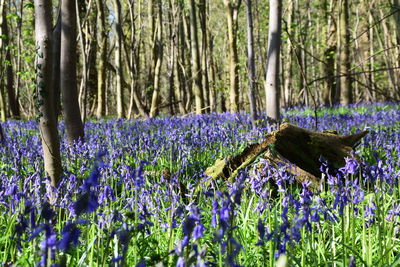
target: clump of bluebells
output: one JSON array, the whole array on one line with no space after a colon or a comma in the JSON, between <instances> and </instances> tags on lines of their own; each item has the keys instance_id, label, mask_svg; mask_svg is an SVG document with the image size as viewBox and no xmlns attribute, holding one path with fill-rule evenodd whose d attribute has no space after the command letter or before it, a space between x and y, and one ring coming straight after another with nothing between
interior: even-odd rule
<instances>
[{"instance_id":1,"label":"clump of bluebells","mask_svg":"<svg viewBox=\"0 0 400 267\"><path fill-rule=\"evenodd\" d=\"M204 170L216 160L239 152L247 145L261 140L271 129L262 117L256 130L252 129L250 118L247 114L227 114L195 115L132 121L122 120L91 121L86 124L86 142L71 145L65 142L61 144L64 168L63 178L58 188L52 188L42 169L41 145L36 122L4 122L7 140L0 148L0 228L3 234L0 240L0 262L4 265L73 266L92 265L139 266L253 266L265 265L274 266L279 257L285 255L291 265L312 266L339 264L343 266L384 266L395 265L399 255L400 207L398 200L400 196L399 173L400 133L399 129L400 113L395 104L386 104L385 108L380 105L367 105L320 112L318 130L333 129L345 135L367 127L370 131L357 148L356 158L346 158L346 165L335 172L329 170L328 164L321 157L321 168L324 182L318 192L309 191L307 181L299 185L284 166L273 166L261 158L232 181L213 180L204 175ZM315 130L315 119L307 112L287 111L286 118L299 126ZM64 134L64 125L60 123L60 132Z\"/></svg>"}]
</instances>

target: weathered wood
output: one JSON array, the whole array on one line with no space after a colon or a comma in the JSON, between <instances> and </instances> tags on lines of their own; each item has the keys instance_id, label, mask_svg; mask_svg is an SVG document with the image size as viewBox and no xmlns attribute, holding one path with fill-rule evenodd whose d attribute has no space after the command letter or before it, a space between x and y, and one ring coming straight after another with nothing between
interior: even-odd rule
<instances>
[{"instance_id":1,"label":"weathered wood","mask_svg":"<svg viewBox=\"0 0 400 267\"><path fill-rule=\"evenodd\" d=\"M263 142L251 145L241 153L232 157L217 160L214 165L210 167L206 170L205 174L213 178L231 179L235 177L238 171L250 165L260 156L265 157L272 165L284 164L289 167L286 169L295 176L297 181L301 183L307 180L311 182L310 187L315 189L319 186L321 174L320 169L321 164L320 159L322 157L327 160L331 171L344 166L346 157L351 157L354 149L357 144L367 133L366 131L351 135L341 136L333 131L318 132L307 130L289 123L284 123L278 130L268 134Z\"/></svg>"}]
</instances>

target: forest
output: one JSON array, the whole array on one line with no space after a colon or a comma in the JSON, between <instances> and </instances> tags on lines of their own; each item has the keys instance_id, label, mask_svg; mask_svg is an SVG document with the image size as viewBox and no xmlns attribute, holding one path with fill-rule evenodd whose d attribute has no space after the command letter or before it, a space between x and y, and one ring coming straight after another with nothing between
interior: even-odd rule
<instances>
[{"instance_id":1,"label":"forest","mask_svg":"<svg viewBox=\"0 0 400 267\"><path fill-rule=\"evenodd\" d=\"M0 265L5 266L367 266L400 266L400 261L400 29L400 0L212 0L0 0L0 232Z\"/></svg>"}]
</instances>

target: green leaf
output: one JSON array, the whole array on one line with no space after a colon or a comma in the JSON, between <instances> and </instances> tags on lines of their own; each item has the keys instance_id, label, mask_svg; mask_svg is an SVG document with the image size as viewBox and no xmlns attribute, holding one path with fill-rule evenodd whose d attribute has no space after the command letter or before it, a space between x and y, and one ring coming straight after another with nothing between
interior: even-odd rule
<instances>
[{"instance_id":1,"label":"green leaf","mask_svg":"<svg viewBox=\"0 0 400 267\"><path fill-rule=\"evenodd\" d=\"M30 2L24 5L25 10L26 9L34 9L34 3L32 2Z\"/></svg>"},{"instance_id":2,"label":"green leaf","mask_svg":"<svg viewBox=\"0 0 400 267\"><path fill-rule=\"evenodd\" d=\"M47 96L47 92L44 90L39 90L39 93L41 97L43 97Z\"/></svg>"},{"instance_id":3,"label":"green leaf","mask_svg":"<svg viewBox=\"0 0 400 267\"><path fill-rule=\"evenodd\" d=\"M42 89L46 87L45 83L43 82L45 81L41 81L38 83L38 87Z\"/></svg>"}]
</instances>

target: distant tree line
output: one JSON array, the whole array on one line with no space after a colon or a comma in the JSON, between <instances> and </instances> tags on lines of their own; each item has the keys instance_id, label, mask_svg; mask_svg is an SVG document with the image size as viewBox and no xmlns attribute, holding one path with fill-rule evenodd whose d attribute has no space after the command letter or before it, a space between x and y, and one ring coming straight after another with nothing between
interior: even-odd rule
<instances>
[{"instance_id":1,"label":"distant tree line","mask_svg":"<svg viewBox=\"0 0 400 267\"><path fill-rule=\"evenodd\" d=\"M269 15L274 2L280 5L280 56L278 60L278 90L276 94L278 108L299 105L323 105L346 104L364 101L396 101L400 99L400 0L317 1L281 0L272 1L250 0L219 0L215 1L197 0L80 0L48 1L52 6L50 14L53 61L54 108L56 117L63 115L63 119L76 121L75 117L80 115L82 123L89 117L117 116L121 118L154 117L161 113L174 114L250 111L254 114L271 106L267 83ZM4 121L8 118L33 118L37 112L35 57L37 53L34 31L36 2L28 0L0 0L0 119ZM70 25L62 31L62 14ZM79 123L72 128L81 136ZM62 11L68 9L68 5L74 5L68 14Z\"/></svg>"}]
</instances>

